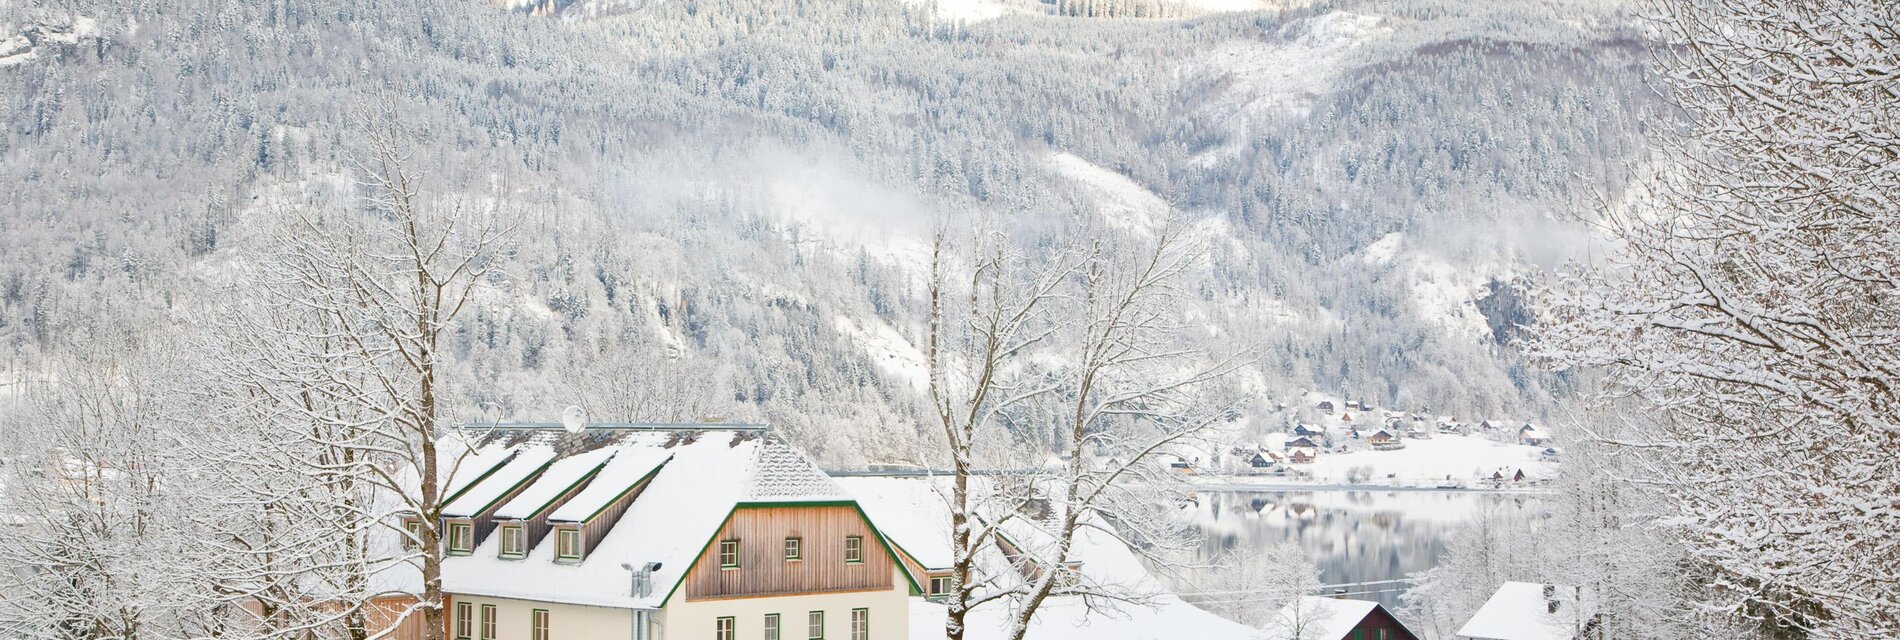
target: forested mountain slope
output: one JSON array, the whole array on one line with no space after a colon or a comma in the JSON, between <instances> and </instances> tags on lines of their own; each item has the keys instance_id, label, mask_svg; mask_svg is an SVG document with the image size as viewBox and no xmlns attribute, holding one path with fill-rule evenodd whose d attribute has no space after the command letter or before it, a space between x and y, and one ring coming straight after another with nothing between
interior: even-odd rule
<instances>
[{"instance_id":1,"label":"forested mountain slope","mask_svg":"<svg viewBox=\"0 0 1900 640\"><path fill-rule=\"evenodd\" d=\"M1033 248L1080 223L1126 233L1174 207L1212 241L1209 275L1196 311L1210 345L1258 344L1261 360L1237 389L1267 402L1318 387L1393 406L1482 415L1536 411L1560 382L1525 370L1505 343L1522 317L1513 282L1588 247L1566 215L1600 198L1614 198L1641 158L1635 114L1655 106L1642 78L1643 44L1613 4L1557 3L1516 8L1347 0L1276 10L1158 19L1059 16L1070 4L1015 3L989 20L953 22L935 5L900 2L738 0L502 5L478 1L76 1L57 9L0 7L0 337L9 383L38 379L44 356L103 333L132 333L162 342L201 327L258 241L258 223L292 206L350 206L363 135L357 114L390 102L424 141L412 151L433 195L498 202L518 220L503 277L491 278L455 338L452 401L472 418L546 419L566 404L585 404L598 420L768 419L828 464L858 464L906 456L911 432L919 382L920 291L931 231L942 217L987 211Z\"/></svg>"}]
</instances>

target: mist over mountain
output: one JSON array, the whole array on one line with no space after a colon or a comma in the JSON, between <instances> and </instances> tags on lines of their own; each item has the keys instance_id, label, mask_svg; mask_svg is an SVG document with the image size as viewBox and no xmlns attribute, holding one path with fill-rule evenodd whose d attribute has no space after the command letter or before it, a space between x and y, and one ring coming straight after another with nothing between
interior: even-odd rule
<instances>
[{"instance_id":1,"label":"mist over mountain","mask_svg":"<svg viewBox=\"0 0 1900 640\"><path fill-rule=\"evenodd\" d=\"M1659 107L1644 78L1645 41L1617 3L1323 2L1246 11L1248 4L710 0L494 4L472 0L76 2L58 6L0 5L0 339L9 383L31 385L46 357L125 327L175 326L139 340L181 339L216 314L263 221L286 207L356 207L363 112L389 104L417 134L411 154L433 197L499 204L517 223L501 274L488 278L445 355L460 365L448 399L470 419L545 420L578 403L599 420L766 419L826 464L859 465L909 456L922 384L921 305L932 231L944 220L981 214L1003 222L1031 250L1078 226L1139 235L1172 211L1187 219L1211 251L1194 313L1207 346L1255 347L1260 359L1233 387L1263 405L1320 389L1388 406L1470 416L1536 415L1567 382L1529 369L1509 343L1528 316L1521 287L1552 264L1590 257L1590 238L1570 216L1596 202L1614 200L1644 162L1642 116Z\"/></svg>"}]
</instances>

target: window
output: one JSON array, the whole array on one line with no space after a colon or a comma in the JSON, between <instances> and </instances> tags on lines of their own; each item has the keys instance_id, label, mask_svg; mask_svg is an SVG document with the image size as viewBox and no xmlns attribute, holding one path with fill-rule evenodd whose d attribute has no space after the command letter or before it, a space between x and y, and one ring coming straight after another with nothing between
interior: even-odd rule
<instances>
[{"instance_id":1,"label":"window","mask_svg":"<svg viewBox=\"0 0 1900 640\"><path fill-rule=\"evenodd\" d=\"M764 640L781 640L780 621L780 615L776 613L773 613L764 615Z\"/></svg>"},{"instance_id":2,"label":"window","mask_svg":"<svg viewBox=\"0 0 1900 640\"><path fill-rule=\"evenodd\" d=\"M739 568L739 541L735 540L727 540L719 542L718 552L719 564L722 569L735 569Z\"/></svg>"},{"instance_id":3,"label":"window","mask_svg":"<svg viewBox=\"0 0 1900 640\"><path fill-rule=\"evenodd\" d=\"M582 556L580 530L573 528L563 528L556 531L557 560L580 560Z\"/></svg>"},{"instance_id":4,"label":"window","mask_svg":"<svg viewBox=\"0 0 1900 640\"><path fill-rule=\"evenodd\" d=\"M472 638L473 612L473 604L466 602L456 603L456 614L455 618L456 630L455 636L459 640L467 640Z\"/></svg>"},{"instance_id":5,"label":"window","mask_svg":"<svg viewBox=\"0 0 1900 640\"><path fill-rule=\"evenodd\" d=\"M808 640L822 640L824 636L824 611L810 611L808 615Z\"/></svg>"},{"instance_id":6,"label":"window","mask_svg":"<svg viewBox=\"0 0 1900 640\"><path fill-rule=\"evenodd\" d=\"M952 579L950 576L936 576L929 579L929 595L943 595L947 594L951 591Z\"/></svg>"},{"instance_id":7,"label":"window","mask_svg":"<svg viewBox=\"0 0 1900 640\"><path fill-rule=\"evenodd\" d=\"M867 608L856 608L851 611L851 617L850 621L851 625L850 636L850 640L869 640L869 613Z\"/></svg>"},{"instance_id":8,"label":"window","mask_svg":"<svg viewBox=\"0 0 1900 640\"><path fill-rule=\"evenodd\" d=\"M550 635L549 630L549 611L545 609L533 609L532 614L531 640L549 640Z\"/></svg>"},{"instance_id":9,"label":"window","mask_svg":"<svg viewBox=\"0 0 1900 640\"><path fill-rule=\"evenodd\" d=\"M496 625L497 609L496 605L488 604L483 604L481 607L480 636L481 640L495 640L496 636Z\"/></svg>"},{"instance_id":10,"label":"window","mask_svg":"<svg viewBox=\"0 0 1900 640\"><path fill-rule=\"evenodd\" d=\"M404 517L402 521L402 527L408 535L404 540L404 549L418 549L421 545L422 529L421 522L418 518L410 517Z\"/></svg>"},{"instance_id":11,"label":"window","mask_svg":"<svg viewBox=\"0 0 1900 640\"><path fill-rule=\"evenodd\" d=\"M736 640L735 621L735 617L718 617L715 621L715 640Z\"/></svg>"},{"instance_id":12,"label":"window","mask_svg":"<svg viewBox=\"0 0 1900 640\"><path fill-rule=\"evenodd\" d=\"M784 556L786 561L795 561L802 560L802 538L794 537L789 537L784 540Z\"/></svg>"},{"instance_id":13,"label":"window","mask_svg":"<svg viewBox=\"0 0 1900 640\"><path fill-rule=\"evenodd\" d=\"M860 563L863 561L862 552L862 538L859 536L848 536L845 538L844 551L845 563Z\"/></svg>"},{"instance_id":14,"label":"window","mask_svg":"<svg viewBox=\"0 0 1900 640\"><path fill-rule=\"evenodd\" d=\"M524 529L519 523L501 526L500 556L507 558L520 558L525 556L524 541Z\"/></svg>"},{"instance_id":15,"label":"window","mask_svg":"<svg viewBox=\"0 0 1900 640\"><path fill-rule=\"evenodd\" d=\"M473 547L472 524L464 522L454 522L449 524L449 552L455 554L467 554L472 552Z\"/></svg>"}]
</instances>

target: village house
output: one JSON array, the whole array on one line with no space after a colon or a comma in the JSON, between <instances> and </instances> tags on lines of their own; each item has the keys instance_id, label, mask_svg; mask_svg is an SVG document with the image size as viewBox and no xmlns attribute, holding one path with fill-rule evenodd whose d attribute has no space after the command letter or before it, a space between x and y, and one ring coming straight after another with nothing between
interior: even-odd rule
<instances>
[{"instance_id":1,"label":"village house","mask_svg":"<svg viewBox=\"0 0 1900 640\"><path fill-rule=\"evenodd\" d=\"M1317 404L1317 408L1321 411L1327 414L1331 414L1335 409L1334 404L1330 401L1321 401Z\"/></svg>"},{"instance_id":2,"label":"village house","mask_svg":"<svg viewBox=\"0 0 1900 640\"><path fill-rule=\"evenodd\" d=\"M1549 438L1540 430L1530 423L1526 423L1519 428L1517 434L1517 443L1530 446L1543 446L1549 442Z\"/></svg>"},{"instance_id":3,"label":"village house","mask_svg":"<svg viewBox=\"0 0 1900 640\"><path fill-rule=\"evenodd\" d=\"M1250 467L1257 470L1261 470L1270 469L1278 463L1277 458L1279 458L1278 454L1271 452L1259 450L1254 450L1248 459Z\"/></svg>"},{"instance_id":4,"label":"village house","mask_svg":"<svg viewBox=\"0 0 1900 640\"><path fill-rule=\"evenodd\" d=\"M552 640L610 638L634 640L824 638L863 640L907 637L910 596L923 593L922 577L901 563L883 533L833 481L796 450L754 425L592 425L579 433L538 425L509 425L439 442L442 451L464 451L443 483L448 498L441 522L449 554L442 564L447 638L454 640ZM403 565L377 578L412 595L420 590L413 569ZM414 532L421 524L412 514L403 519L403 528ZM414 637L413 629L397 629L392 637ZM386 606L414 597L396 596Z\"/></svg>"},{"instance_id":5,"label":"village house","mask_svg":"<svg viewBox=\"0 0 1900 640\"><path fill-rule=\"evenodd\" d=\"M1367 442L1377 448L1390 446L1396 444L1398 439L1394 433L1385 429L1379 429L1366 438Z\"/></svg>"},{"instance_id":6,"label":"village house","mask_svg":"<svg viewBox=\"0 0 1900 640\"><path fill-rule=\"evenodd\" d=\"M1297 424L1293 430L1293 435L1301 437L1314 437L1321 438L1325 437L1326 433L1324 429L1314 425L1304 424Z\"/></svg>"}]
</instances>

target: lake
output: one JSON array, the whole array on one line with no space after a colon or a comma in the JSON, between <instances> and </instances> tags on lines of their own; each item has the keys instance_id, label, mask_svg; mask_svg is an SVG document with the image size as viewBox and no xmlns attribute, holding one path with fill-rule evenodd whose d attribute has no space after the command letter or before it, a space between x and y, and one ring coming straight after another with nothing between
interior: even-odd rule
<instances>
[{"instance_id":1,"label":"lake","mask_svg":"<svg viewBox=\"0 0 1900 640\"><path fill-rule=\"evenodd\" d=\"M1522 492L1333 489L1325 490L1275 490L1202 490L1195 496L1198 513L1195 520L1207 539L1193 560L1206 562L1234 549L1263 549L1284 541L1294 541L1304 548L1320 570L1320 582L1328 584L1380 583L1349 587L1347 597L1376 600L1395 611L1407 582L1393 582L1440 563L1450 534L1486 509L1519 510L1548 513L1547 501L1541 494ZM1224 580L1217 569L1186 569L1170 580L1172 588L1191 601L1233 604L1234 594L1232 580Z\"/></svg>"}]
</instances>

